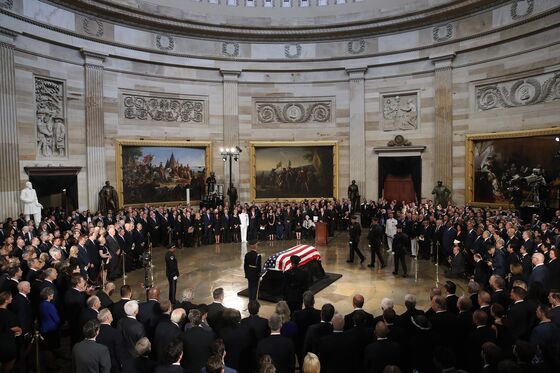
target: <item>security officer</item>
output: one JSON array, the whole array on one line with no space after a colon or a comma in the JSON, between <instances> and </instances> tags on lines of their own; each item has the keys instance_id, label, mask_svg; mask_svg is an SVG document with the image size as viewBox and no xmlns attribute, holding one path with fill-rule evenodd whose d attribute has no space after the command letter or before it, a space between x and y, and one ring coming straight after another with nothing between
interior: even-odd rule
<instances>
[{"instance_id":1,"label":"security officer","mask_svg":"<svg viewBox=\"0 0 560 373\"><path fill-rule=\"evenodd\" d=\"M301 260L299 256L294 255L289 258L292 266L289 270L283 273L283 293L284 299L287 303L292 315L296 311L302 309L303 301L303 293L308 290L309 279L308 272L298 267Z\"/></svg>"},{"instance_id":2,"label":"security officer","mask_svg":"<svg viewBox=\"0 0 560 373\"><path fill-rule=\"evenodd\" d=\"M379 223L379 219L376 217L374 217L368 233L368 240L371 253L371 263L367 266L374 269L375 265L375 256L377 256L380 262L381 268L385 268L385 263L381 254L381 244L383 237L383 229Z\"/></svg>"},{"instance_id":3,"label":"security officer","mask_svg":"<svg viewBox=\"0 0 560 373\"><path fill-rule=\"evenodd\" d=\"M395 267L393 275L398 275L399 262L401 263L403 270L403 277L407 277L407 268L405 258L406 253L410 248L410 238L402 231L403 227L400 223L397 226L397 232L393 239L393 244L392 248L394 255L394 261Z\"/></svg>"},{"instance_id":4,"label":"security officer","mask_svg":"<svg viewBox=\"0 0 560 373\"><path fill-rule=\"evenodd\" d=\"M346 263L353 263L354 259L354 253L355 251L360 258L360 265L365 261L365 257L360 250L358 246L360 238L361 233L361 229L360 225L357 221L357 217L354 215L351 219L351 224L349 228L349 258Z\"/></svg>"},{"instance_id":5,"label":"security officer","mask_svg":"<svg viewBox=\"0 0 560 373\"><path fill-rule=\"evenodd\" d=\"M179 272L178 268L177 259L175 255L176 247L173 243L168 246L168 250L165 256L166 270L166 275L168 280L169 286L169 300L172 304L176 304L176 298L177 280L179 276Z\"/></svg>"},{"instance_id":6,"label":"security officer","mask_svg":"<svg viewBox=\"0 0 560 373\"><path fill-rule=\"evenodd\" d=\"M257 240L251 240L249 243L249 251L245 254L244 261L244 267L245 277L248 282L249 300L257 300L257 294L259 278L261 271L261 255L256 252L257 244Z\"/></svg>"}]
</instances>

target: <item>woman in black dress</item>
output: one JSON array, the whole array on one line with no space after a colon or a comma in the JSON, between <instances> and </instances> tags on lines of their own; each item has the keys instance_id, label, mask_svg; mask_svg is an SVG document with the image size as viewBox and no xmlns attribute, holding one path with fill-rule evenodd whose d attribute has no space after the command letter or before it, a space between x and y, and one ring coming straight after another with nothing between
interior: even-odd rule
<instances>
[{"instance_id":1,"label":"woman in black dress","mask_svg":"<svg viewBox=\"0 0 560 373\"><path fill-rule=\"evenodd\" d=\"M236 207L233 211L233 215L231 219L231 230L232 234L233 242L239 242L240 240L240 225L241 223L237 208Z\"/></svg>"},{"instance_id":2,"label":"woman in black dress","mask_svg":"<svg viewBox=\"0 0 560 373\"><path fill-rule=\"evenodd\" d=\"M215 241L216 244L220 244L220 240L222 233L223 228L219 212L214 213L213 225L213 229Z\"/></svg>"},{"instance_id":3,"label":"woman in black dress","mask_svg":"<svg viewBox=\"0 0 560 373\"><path fill-rule=\"evenodd\" d=\"M294 220L295 228L296 240L301 240L302 232L302 228L303 216L300 209L298 208L296 211L296 212Z\"/></svg>"},{"instance_id":4,"label":"woman in black dress","mask_svg":"<svg viewBox=\"0 0 560 373\"><path fill-rule=\"evenodd\" d=\"M12 372L17 356L16 341L16 337L20 336L22 332L21 328L17 324L17 319L16 315L6 308L12 301L12 294L8 291L0 292L0 362L2 366L2 373L8 373Z\"/></svg>"},{"instance_id":5,"label":"woman in black dress","mask_svg":"<svg viewBox=\"0 0 560 373\"><path fill-rule=\"evenodd\" d=\"M101 259L101 278L102 284L105 284L107 277L107 273L109 266L109 260L111 260L111 256L108 248L106 245L106 240L105 236L98 236L98 249L99 255Z\"/></svg>"},{"instance_id":6,"label":"woman in black dress","mask_svg":"<svg viewBox=\"0 0 560 373\"><path fill-rule=\"evenodd\" d=\"M275 237L276 226L275 228L276 217L274 213L271 208L267 216L267 233L269 241L273 241Z\"/></svg>"},{"instance_id":7,"label":"woman in black dress","mask_svg":"<svg viewBox=\"0 0 560 373\"><path fill-rule=\"evenodd\" d=\"M193 232L193 244L195 247L200 246L202 245L203 229L202 222L200 213L197 212L192 222Z\"/></svg>"}]
</instances>

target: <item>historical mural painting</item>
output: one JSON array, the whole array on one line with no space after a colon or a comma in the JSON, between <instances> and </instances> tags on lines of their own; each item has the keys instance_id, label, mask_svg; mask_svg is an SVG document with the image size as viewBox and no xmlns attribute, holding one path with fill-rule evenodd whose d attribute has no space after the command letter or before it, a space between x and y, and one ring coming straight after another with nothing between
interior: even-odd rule
<instances>
[{"instance_id":1,"label":"historical mural painting","mask_svg":"<svg viewBox=\"0 0 560 373\"><path fill-rule=\"evenodd\" d=\"M117 148L117 160L122 164L116 168L119 170L118 189L121 195L124 205L129 205L149 203L174 203L186 200L187 188L190 189L190 200L199 200L204 193L205 180L209 165L210 152L206 143L177 142L167 142L119 141Z\"/></svg>"},{"instance_id":2,"label":"historical mural painting","mask_svg":"<svg viewBox=\"0 0 560 373\"><path fill-rule=\"evenodd\" d=\"M267 143L251 143L251 197L256 200L293 199L332 198L337 196L337 142L288 142L284 143L271 142Z\"/></svg>"}]
</instances>

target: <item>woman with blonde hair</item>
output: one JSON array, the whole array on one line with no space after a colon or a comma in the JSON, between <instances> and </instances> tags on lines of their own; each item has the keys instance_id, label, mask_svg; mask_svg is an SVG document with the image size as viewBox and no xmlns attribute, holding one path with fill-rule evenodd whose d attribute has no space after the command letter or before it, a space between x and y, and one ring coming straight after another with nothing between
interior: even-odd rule
<instances>
[{"instance_id":1,"label":"woman with blonde hair","mask_svg":"<svg viewBox=\"0 0 560 373\"><path fill-rule=\"evenodd\" d=\"M291 320L291 312L288 305L286 301L281 301L276 304L275 313L279 315L282 321L282 326L280 331L282 336L290 338L294 338L297 334L298 330L297 325L294 321Z\"/></svg>"},{"instance_id":2,"label":"woman with blonde hair","mask_svg":"<svg viewBox=\"0 0 560 373\"><path fill-rule=\"evenodd\" d=\"M303 363L303 373L319 373L321 368L319 358L314 353L308 352L305 357Z\"/></svg>"}]
</instances>

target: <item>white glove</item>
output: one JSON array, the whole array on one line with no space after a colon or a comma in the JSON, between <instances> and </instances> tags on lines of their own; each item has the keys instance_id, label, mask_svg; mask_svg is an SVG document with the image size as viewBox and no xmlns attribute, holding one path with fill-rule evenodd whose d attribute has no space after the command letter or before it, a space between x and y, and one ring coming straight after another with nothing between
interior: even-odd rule
<instances>
[{"instance_id":1,"label":"white glove","mask_svg":"<svg viewBox=\"0 0 560 373\"><path fill-rule=\"evenodd\" d=\"M177 280L178 278L178 276L174 276L173 279L173 280Z\"/></svg>"}]
</instances>

